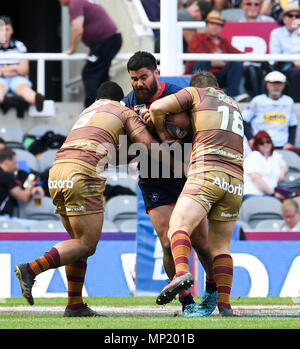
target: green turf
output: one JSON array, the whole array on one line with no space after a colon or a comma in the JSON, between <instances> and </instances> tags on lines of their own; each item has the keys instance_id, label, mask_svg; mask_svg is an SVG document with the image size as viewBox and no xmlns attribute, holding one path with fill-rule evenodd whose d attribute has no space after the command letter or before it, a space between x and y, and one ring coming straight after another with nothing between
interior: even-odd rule
<instances>
[{"instance_id":1,"label":"green turf","mask_svg":"<svg viewBox=\"0 0 300 349\"><path fill-rule=\"evenodd\" d=\"M154 306L155 304L155 297L88 297L87 300L89 305L104 306L143 306L141 305ZM244 305L296 305L295 298L270 297L260 298L235 297L231 297L231 303L233 306ZM66 305L66 298L35 298L35 305L40 306L62 306ZM16 297L14 298L0 299L0 306L23 306L27 305L26 301L21 297ZM177 299L165 306L170 306L181 305ZM196 297L194 298L197 303L200 301L201 297ZM300 305L300 298L298 298L298 305Z\"/></svg>"},{"instance_id":2,"label":"green turf","mask_svg":"<svg viewBox=\"0 0 300 349\"><path fill-rule=\"evenodd\" d=\"M9 315L5 314L0 316L0 329L92 329L300 329L300 318L273 318L269 317L263 318L220 318L216 317L200 318L186 318L178 317L174 318L164 317L134 317L130 316L126 317L114 316L102 318L63 318L57 315L46 316L40 315Z\"/></svg>"},{"instance_id":3,"label":"green turf","mask_svg":"<svg viewBox=\"0 0 300 349\"><path fill-rule=\"evenodd\" d=\"M142 317L126 316L112 316L96 318L64 318L59 315L43 315L21 314L0 314L0 329L300 329L300 318L278 317L220 318L215 316L206 318L198 318L168 317L156 316L150 317L146 316ZM89 297L87 300L90 307L100 305L113 306L155 305L155 297ZM288 298L270 298L232 298L232 305L246 305L250 304L259 305L291 305L295 304L295 300ZM36 306L64 306L67 300L63 298L38 298L34 300ZM25 306L27 304L23 298L12 298L0 301L0 307L13 306ZM178 300L171 302L171 305L179 305Z\"/></svg>"}]
</instances>

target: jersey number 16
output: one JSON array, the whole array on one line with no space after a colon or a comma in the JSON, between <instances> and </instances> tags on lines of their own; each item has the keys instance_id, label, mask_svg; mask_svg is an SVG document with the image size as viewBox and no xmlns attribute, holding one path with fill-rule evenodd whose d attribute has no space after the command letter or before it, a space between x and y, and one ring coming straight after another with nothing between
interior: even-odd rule
<instances>
[{"instance_id":1,"label":"jersey number 16","mask_svg":"<svg viewBox=\"0 0 300 349\"><path fill-rule=\"evenodd\" d=\"M238 111L234 110L232 116L232 120L231 131L237 134L242 137L244 137L244 133L243 120L241 115ZM231 117L229 107L224 105L218 107L218 113L219 111L222 115L222 119L220 127L220 129L227 130L229 130L229 122Z\"/></svg>"}]
</instances>

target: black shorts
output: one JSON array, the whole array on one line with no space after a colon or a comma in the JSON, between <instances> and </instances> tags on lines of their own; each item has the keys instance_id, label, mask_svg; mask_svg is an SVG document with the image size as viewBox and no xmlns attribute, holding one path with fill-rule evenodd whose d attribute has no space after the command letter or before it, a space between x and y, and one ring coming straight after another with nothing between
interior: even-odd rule
<instances>
[{"instance_id":1,"label":"black shorts","mask_svg":"<svg viewBox=\"0 0 300 349\"><path fill-rule=\"evenodd\" d=\"M166 205L175 205L178 198L183 188L187 178L183 178L169 179L157 179L153 180L149 179L140 179L138 183L142 193L145 205L146 211L148 214L150 209Z\"/></svg>"}]
</instances>

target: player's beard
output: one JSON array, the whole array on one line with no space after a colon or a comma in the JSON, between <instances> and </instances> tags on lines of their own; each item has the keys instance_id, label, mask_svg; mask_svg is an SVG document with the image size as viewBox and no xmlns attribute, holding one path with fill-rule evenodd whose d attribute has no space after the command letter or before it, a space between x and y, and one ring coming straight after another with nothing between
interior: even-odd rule
<instances>
[{"instance_id":1,"label":"player's beard","mask_svg":"<svg viewBox=\"0 0 300 349\"><path fill-rule=\"evenodd\" d=\"M154 79L149 88L138 88L134 89L134 93L136 100L138 104L148 104L149 100L151 100L157 91L158 89L157 85L157 81Z\"/></svg>"}]
</instances>

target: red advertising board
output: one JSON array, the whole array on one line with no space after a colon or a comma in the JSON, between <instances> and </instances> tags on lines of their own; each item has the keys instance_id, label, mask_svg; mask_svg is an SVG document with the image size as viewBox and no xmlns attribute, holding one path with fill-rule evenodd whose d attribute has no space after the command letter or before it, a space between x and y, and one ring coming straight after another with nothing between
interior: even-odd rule
<instances>
[{"instance_id":1,"label":"red advertising board","mask_svg":"<svg viewBox=\"0 0 300 349\"><path fill-rule=\"evenodd\" d=\"M242 52L260 54L269 53L269 43L270 35L271 31L279 26L277 22L249 23L227 22L224 27L222 31L220 36L224 38L228 39L231 44Z\"/></svg>"}]
</instances>

